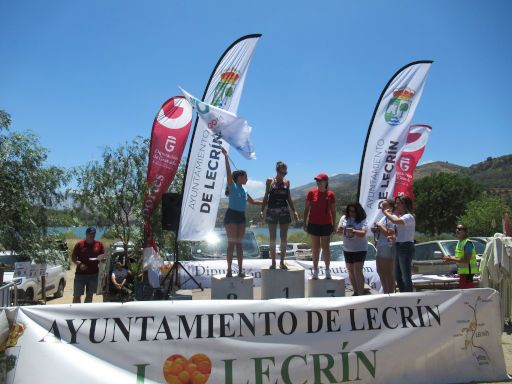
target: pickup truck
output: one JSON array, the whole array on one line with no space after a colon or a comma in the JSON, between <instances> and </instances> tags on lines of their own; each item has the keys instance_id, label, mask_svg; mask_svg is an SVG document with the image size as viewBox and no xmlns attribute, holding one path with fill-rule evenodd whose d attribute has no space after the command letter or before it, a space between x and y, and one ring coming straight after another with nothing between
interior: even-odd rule
<instances>
[{"instance_id":1,"label":"pickup truck","mask_svg":"<svg viewBox=\"0 0 512 384\"><path fill-rule=\"evenodd\" d=\"M15 271L14 269L15 263L24 262L30 262L30 260L22 257L10 251L2 251L0 254L0 261L4 266L3 283L11 282L13 278L17 279L18 300L30 303L42 298L41 276L30 276L14 277ZM66 283L66 270L63 266L57 265L47 265L46 270L46 296L62 297Z\"/></svg>"}]
</instances>

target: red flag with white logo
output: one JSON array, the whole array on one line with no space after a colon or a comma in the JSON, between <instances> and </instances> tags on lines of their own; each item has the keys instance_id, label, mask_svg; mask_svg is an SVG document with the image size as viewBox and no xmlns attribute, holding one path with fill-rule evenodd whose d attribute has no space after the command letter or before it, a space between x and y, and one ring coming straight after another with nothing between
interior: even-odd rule
<instances>
[{"instance_id":1,"label":"red flag with white logo","mask_svg":"<svg viewBox=\"0 0 512 384\"><path fill-rule=\"evenodd\" d=\"M427 125L418 124L410 126L405 145L401 154L397 162L396 173L396 177L393 196L405 195L409 196L412 200L414 199L413 190L414 171L425 149L432 128Z\"/></svg>"},{"instance_id":2,"label":"red flag with white logo","mask_svg":"<svg viewBox=\"0 0 512 384\"><path fill-rule=\"evenodd\" d=\"M144 200L144 214L145 246L153 246L151 219L152 214L156 206L161 202L162 196L167 191L175 176L184 150L189 133L192 121L192 107L183 96L176 96L166 101L162 106L153 122L147 176L148 191Z\"/></svg>"}]
</instances>

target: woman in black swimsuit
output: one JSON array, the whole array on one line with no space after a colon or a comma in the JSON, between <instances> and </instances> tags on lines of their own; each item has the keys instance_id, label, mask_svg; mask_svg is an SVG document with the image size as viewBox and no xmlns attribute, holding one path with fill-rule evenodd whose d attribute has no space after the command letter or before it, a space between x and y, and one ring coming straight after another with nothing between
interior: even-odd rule
<instances>
[{"instance_id":1,"label":"woman in black swimsuit","mask_svg":"<svg viewBox=\"0 0 512 384\"><path fill-rule=\"evenodd\" d=\"M267 179L265 195L263 201L260 216L263 219L265 208L267 205L265 220L269 227L270 245L270 255L272 260L271 269L276 269L276 263L275 257L276 251L276 242L277 226L279 223L280 229L280 269L288 269L284 261L286 253L288 227L291 222L290 208L292 210L296 221L298 221L299 217L295 209L290 193L290 185L289 181L283 178L287 175L287 165L279 161L276 165L276 177Z\"/></svg>"}]
</instances>

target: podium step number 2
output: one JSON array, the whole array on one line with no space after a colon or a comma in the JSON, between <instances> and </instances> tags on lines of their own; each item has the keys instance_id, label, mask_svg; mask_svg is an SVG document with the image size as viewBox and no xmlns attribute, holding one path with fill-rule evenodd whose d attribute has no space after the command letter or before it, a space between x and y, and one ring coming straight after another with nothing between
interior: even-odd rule
<instances>
[{"instance_id":1,"label":"podium step number 2","mask_svg":"<svg viewBox=\"0 0 512 384\"><path fill-rule=\"evenodd\" d=\"M243 278L235 276L231 277L227 277L224 275L216 275L212 277L211 299L216 300L253 300L253 278L250 276Z\"/></svg>"}]
</instances>

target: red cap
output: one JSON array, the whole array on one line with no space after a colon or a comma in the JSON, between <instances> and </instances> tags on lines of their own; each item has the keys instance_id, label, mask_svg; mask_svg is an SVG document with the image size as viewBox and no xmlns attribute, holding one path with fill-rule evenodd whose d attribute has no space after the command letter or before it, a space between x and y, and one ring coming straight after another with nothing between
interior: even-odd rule
<instances>
[{"instance_id":1,"label":"red cap","mask_svg":"<svg viewBox=\"0 0 512 384\"><path fill-rule=\"evenodd\" d=\"M323 173L318 174L315 178L313 179L318 180L328 181L328 175Z\"/></svg>"}]
</instances>

